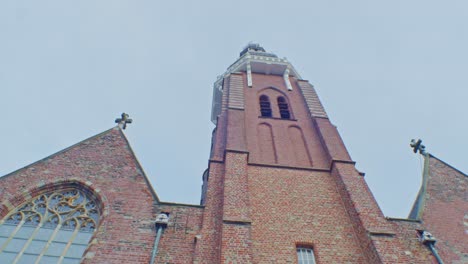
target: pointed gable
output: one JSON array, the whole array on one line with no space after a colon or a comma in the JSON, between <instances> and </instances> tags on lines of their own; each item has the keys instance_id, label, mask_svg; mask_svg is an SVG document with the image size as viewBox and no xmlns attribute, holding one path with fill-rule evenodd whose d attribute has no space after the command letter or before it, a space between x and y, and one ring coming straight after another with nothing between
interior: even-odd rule
<instances>
[{"instance_id":1,"label":"pointed gable","mask_svg":"<svg viewBox=\"0 0 468 264\"><path fill-rule=\"evenodd\" d=\"M102 213L102 219L93 237L94 241L106 241L106 243L95 243L88 249L86 257L91 263L134 263L135 256L129 257L127 251L137 252L138 258L148 263L154 235L152 222L154 218L153 205L159 201L120 128L115 127L14 172L0 178L0 222L15 208L42 193L63 188L78 188L92 193L97 197ZM113 255L105 255L105 253L112 249Z\"/></svg>"}]
</instances>

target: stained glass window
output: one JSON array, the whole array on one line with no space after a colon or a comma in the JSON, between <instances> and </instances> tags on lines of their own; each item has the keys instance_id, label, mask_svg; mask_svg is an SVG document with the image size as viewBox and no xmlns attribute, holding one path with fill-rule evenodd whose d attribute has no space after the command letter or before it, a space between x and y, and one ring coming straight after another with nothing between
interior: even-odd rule
<instances>
[{"instance_id":1,"label":"stained glass window","mask_svg":"<svg viewBox=\"0 0 468 264\"><path fill-rule=\"evenodd\" d=\"M79 263L98 224L99 218L98 204L94 197L81 190L69 188L42 194L21 205L0 222L0 259L2 263L65 263Z\"/></svg>"}]
</instances>

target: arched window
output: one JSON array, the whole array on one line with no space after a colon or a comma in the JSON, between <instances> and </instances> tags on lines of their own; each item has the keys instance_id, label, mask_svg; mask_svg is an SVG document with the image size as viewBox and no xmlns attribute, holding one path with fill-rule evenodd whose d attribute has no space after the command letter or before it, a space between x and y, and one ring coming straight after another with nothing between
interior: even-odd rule
<instances>
[{"instance_id":1,"label":"arched window","mask_svg":"<svg viewBox=\"0 0 468 264\"><path fill-rule=\"evenodd\" d=\"M287 101L286 100L284 97L281 96L277 98L277 99L280 115L282 119L290 119L290 113Z\"/></svg>"},{"instance_id":2,"label":"arched window","mask_svg":"<svg viewBox=\"0 0 468 264\"><path fill-rule=\"evenodd\" d=\"M84 191L73 188L66 188L61 190L42 194L21 205L0 222L0 259L2 263L79 263L98 224L99 218L98 204L95 198Z\"/></svg>"},{"instance_id":3,"label":"arched window","mask_svg":"<svg viewBox=\"0 0 468 264\"><path fill-rule=\"evenodd\" d=\"M270 101L267 95L261 95L259 99L260 109L262 118L263 117L272 117L272 113Z\"/></svg>"}]
</instances>

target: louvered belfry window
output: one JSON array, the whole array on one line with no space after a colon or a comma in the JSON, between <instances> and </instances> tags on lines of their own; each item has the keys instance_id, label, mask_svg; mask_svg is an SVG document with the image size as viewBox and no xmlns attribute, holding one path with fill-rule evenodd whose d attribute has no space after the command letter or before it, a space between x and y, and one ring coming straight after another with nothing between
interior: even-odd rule
<instances>
[{"instance_id":1,"label":"louvered belfry window","mask_svg":"<svg viewBox=\"0 0 468 264\"><path fill-rule=\"evenodd\" d=\"M259 99L260 109L262 118L263 117L272 117L272 113L270 101L267 95L261 95Z\"/></svg>"},{"instance_id":2,"label":"louvered belfry window","mask_svg":"<svg viewBox=\"0 0 468 264\"><path fill-rule=\"evenodd\" d=\"M287 101L286 100L284 97L281 96L277 98L277 99L280 115L282 119L290 119L290 113Z\"/></svg>"},{"instance_id":3,"label":"louvered belfry window","mask_svg":"<svg viewBox=\"0 0 468 264\"><path fill-rule=\"evenodd\" d=\"M6 218L0 221L0 263L65 263L79 263L98 224L99 218L98 204L95 198L83 191L73 188L66 188L61 190L45 193L35 197L20 206L12 212L8 214Z\"/></svg>"}]
</instances>

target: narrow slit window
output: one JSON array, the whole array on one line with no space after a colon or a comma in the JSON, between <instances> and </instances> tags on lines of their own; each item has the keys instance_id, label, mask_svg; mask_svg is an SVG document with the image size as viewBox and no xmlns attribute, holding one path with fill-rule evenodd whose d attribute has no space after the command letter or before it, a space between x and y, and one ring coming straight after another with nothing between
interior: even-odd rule
<instances>
[{"instance_id":1,"label":"narrow slit window","mask_svg":"<svg viewBox=\"0 0 468 264\"><path fill-rule=\"evenodd\" d=\"M263 117L272 117L272 113L270 101L267 95L262 95L259 100L261 115Z\"/></svg>"},{"instance_id":2,"label":"narrow slit window","mask_svg":"<svg viewBox=\"0 0 468 264\"><path fill-rule=\"evenodd\" d=\"M281 118L284 119L290 119L290 113L287 101L286 100L284 97L278 97L277 102L278 100L278 105Z\"/></svg>"},{"instance_id":3,"label":"narrow slit window","mask_svg":"<svg viewBox=\"0 0 468 264\"><path fill-rule=\"evenodd\" d=\"M300 247L298 247L296 251L297 251L298 264L316 264L316 263L313 250L312 248Z\"/></svg>"}]
</instances>

